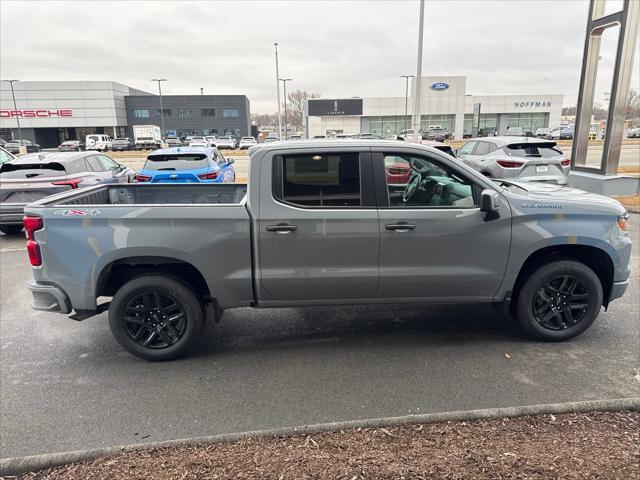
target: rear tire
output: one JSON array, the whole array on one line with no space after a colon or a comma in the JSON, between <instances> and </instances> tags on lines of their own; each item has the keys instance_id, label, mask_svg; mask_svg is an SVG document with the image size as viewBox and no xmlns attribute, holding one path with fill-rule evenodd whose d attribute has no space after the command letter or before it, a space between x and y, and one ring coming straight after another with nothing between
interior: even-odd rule
<instances>
[{"instance_id":1,"label":"rear tire","mask_svg":"<svg viewBox=\"0 0 640 480\"><path fill-rule=\"evenodd\" d=\"M146 275L135 278L123 285L114 295L109 311L109 322L112 333L120 345L130 353L140 358L152 361L170 360L183 356L193 345L201 334L204 324L202 303L194 292L186 285L177 279L151 275Z\"/></svg>"},{"instance_id":2,"label":"rear tire","mask_svg":"<svg viewBox=\"0 0 640 480\"><path fill-rule=\"evenodd\" d=\"M23 227L23 225L17 224L13 225L1 225L0 228L0 232L1 232L7 235L13 235L18 234L22 231Z\"/></svg>"},{"instance_id":3,"label":"rear tire","mask_svg":"<svg viewBox=\"0 0 640 480\"><path fill-rule=\"evenodd\" d=\"M548 341L563 341L574 337L586 331L595 321L599 313L603 298L603 289L599 278L589 267L582 263L571 260L561 260L543 265L530 275L522 287L517 300L517 314L520 325L527 334L538 339Z\"/></svg>"}]
</instances>

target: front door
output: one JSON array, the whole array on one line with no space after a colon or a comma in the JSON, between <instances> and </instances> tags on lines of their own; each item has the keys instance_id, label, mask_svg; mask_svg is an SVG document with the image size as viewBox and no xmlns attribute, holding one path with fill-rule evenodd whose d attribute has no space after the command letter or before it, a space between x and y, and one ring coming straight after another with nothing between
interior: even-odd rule
<instances>
[{"instance_id":1,"label":"front door","mask_svg":"<svg viewBox=\"0 0 640 480\"><path fill-rule=\"evenodd\" d=\"M377 185L386 190L385 195L379 197L380 265L380 281L377 298L408 298L434 300L463 299L470 301L486 301L494 296L503 278L509 254L511 221L508 204L501 205L499 219L485 221L478 205L481 188L466 176L464 170L456 168L438 154L395 152L391 149L374 149L372 156ZM398 182L399 176L394 173L410 169L403 184Z\"/></svg>"},{"instance_id":2,"label":"front door","mask_svg":"<svg viewBox=\"0 0 640 480\"><path fill-rule=\"evenodd\" d=\"M329 151L324 146L318 153L308 150L262 158L259 163L261 170L259 217L257 224L259 240L258 267L260 301L265 304L283 302L314 300L352 300L374 298L378 282L378 259L379 245L378 218L373 187L370 153L368 149L351 147Z\"/></svg>"}]
</instances>

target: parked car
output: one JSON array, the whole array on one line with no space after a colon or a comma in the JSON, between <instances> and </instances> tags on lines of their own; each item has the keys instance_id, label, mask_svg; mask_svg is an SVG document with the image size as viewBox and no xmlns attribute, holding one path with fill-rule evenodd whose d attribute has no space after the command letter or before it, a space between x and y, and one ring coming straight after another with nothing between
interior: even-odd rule
<instances>
[{"instance_id":1,"label":"parked car","mask_svg":"<svg viewBox=\"0 0 640 480\"><path fill-rule=\"evenodd\" d=\"M4 147L7 151L15 155L20 154L20 146L26 147L27 153L32 153L41 151L39 144L33 144L30 140L24 139L22 140L12 140L6 143Z\"/></svg>"},{"instance_id":2,"label":"parked car","mask_svg":"<svg viewBox=\"0 0 640 480\"><path fill-rule=\"evenodd\" d=\"M383 138L378 135L371 133L361 133L356 135L355 134L355 138L362 139L366 139L371 140L379 139Z\"/></svg>"},{"instance_id":3,"label":"parked car","mask_svg":"<svg viewBox=\"0 0 640 480\"><path fill-rule=\"evenodd\" d=\"M531 137L493 137L471 139L458 149L457 156L462 162L486 176L491 178L502 179L516 179L522 181L536 181L551 182L567 186L570 161L557 147L555 142Z\"/></svg>"},{"instance_id":4,"label":"parked car","mask_svg":"<svg viewBox=\"0 0 640 480\"><path fill-rule=\"evenodd\" d=\"M357 136L355 134L339 133L337 134L336 134L334 138L337 139L353 139Z\"/></svg>"},{"instance_id":5,"label":"parked car","mask_svg":"<svg viewBox=\"0 0 640 480\"><path fill-rule=\"evenodd\" d=\"M297 134L293 134L288 136L288 140L299 140L303 139L302 135Z\"/></svg>"},{"instance_id":6,"label":"parked car","mask_svg":"<svg viewBox=\"0 0 640 480\"><path fill-rule=\"evenodd\" d=\"M4 147L4 145L8 142L2 138L0 138L0 147Z\"/></svg>"},{"instance_id":7,"label":"parked car","mask_svg":"<svg viewBox=\"0 0 640 480\"><path fill-rule=\"evenodd\" d=\"M327 138L326 135L316 135L312 138L315 139L323 139Z\"/></svg>"},{"instance_id":8,"label":"parked car","mask_svg":"<svg viewBox=\"0 0 640 480\"><path fill-rule=\"evenodd\" d=\"M85 150L85 145L81 142L78 140L67 140L59 145L57 149L61 152L68 151L81 151Z\"/></svg>"},{"instance_id":9,"label":"parked car","mask_svg":"<svg viewBox=\"0 0 640 480\"><path fill-rule=\"evenodd\" d=\"M216 147L217 136L205 136L205 138L211 147Z\"/></svg>"},{"instance_id":10,"label":"parked car","mask_svg":"<svg viewBox=\"0 0 640 480\"><path fill-rule=\"evenodd\" d=\"M165 139L165 143L170 147L177 147L182 146L182 142L176 137L168 137Z\"/></svg>"},{"instance_id":11,"label":"parked car","mask_svg":"<svg viewBox=\"0 0 640 480\"><path fill-rule=\"evenodd\" d=\"M590 329L601 309L623 295L629 283L631 247L625 208L612 198L554 185L493 181L438 150L420 145L371 139L363 142L305 141L261 145L253 154L248 184L100 186L31 203L26 210L27 250L34 277L29 284L35 309L70 314L79 321L108 309L110 330L123 349L141 358L163 361L184 355L200 337L206 320L220 320L224 310L236 307L298 307L309 305L404 302L486 303L514 313L524 331L537 340L556 341L568 340ZM385 155L406 158L413 171L407 186L383 185L388 194L380 195L374 179L383 178ZM112 297L109 303L98 304L99 297Z\"/></svg>"},{"instance_id":12,"label":"parked car","mask_svg":"<svg viewBox=\"0 0 640 480\"><path fill-rule=\"evenodd\" d=\"M549 133L550 133L550 129L548 128L537 128L534 134L535 137L542 138L546 138Z\"/></svg>"},{"instance_id":13,"label":"parked car","mask_svg":"<svg viewBox=\"0 0 640 480\"><path fill-rule=\"evenodd\" d=\"M242 149L247 149L252 146L257 145L257 143L256 139L252 136L247 136L249 137L242 137L240 141L239 147L242 151Z\"/></svg>"},{"instance_id":14,"label":"parked car","mask_svg":"<svg viewBox=\"0 0 640 480\"><path fill-rule=\"evenodd\" d=\"M526 135L522 127L509 127L504 135L508 136L512 136L525 137Z\"/></svg>"},{"instance_id":15,"label":"parked car","mask_svg":"<svg viewBox=\"0 0 640 480\"><path fill-rule=\"evenodd\" d=\"M0 164L0 231L7 234L20 232L22 228L22 218L25 205L31 202L56 193L103 184L131 182L135 173L131 168L119 164L106 155L93 152L42 152L22 156Z\"/></svg>"},{"instance_id":16,"label":"parked car","mask_svg":"<svg viewBox=\"0 0 640 480\"><path fill-rule=\"evenodd\" d=\"M149 155L143 167L135 177L137 182L162 183L219 183L235 181L234 159L226 159L216 148L195 146L193 147L180 147L157 150Z\"/></svg>"},{"instance_id":17,"label":"parked car","mask_svg":"<svg viewBox=\"0 0 640 480\"><path fill-rule=\"evenodd\" d=\"M573 128L569 127L565 128L563 128L559 133L559 139L562 140L568 139L572 140L574 136L574 132Z\"/></svg>"},{"instance_id":18,"label":"parked car","mask_svg":"<svg viewBox=\"0 0 640 480\"><path fill-rule=\"evenodd\" d=\"M198 146L199 147L209 147L211 146L204 136L193 136L189 142L189 146L194 147Z\"/></svg>"},{"instance_id":19,"label":"parked car","mask_svg":"<svg viewBox=\"0 0 640 480\"><path fill-rule=\"evenodd\" d=\"M132 150L136 147L134 143L129 137L121 137L113 140L111 147L112 151L127 151Z\"/></svg>"},{"instance_id":20,"label":"parked car","mask_svg":"<svg viewBox=\"0 0 640 480\"><path fill-rule=\"evenodd\" d=\"M546 139L551 140L558 140L560 135L561 130L566 127L553 127L549 132L546 137Z\"/></svg>"},{"instance_id":21,"label":"parked car","mask_svg":"<svg viewBox=\"0 0 640 480\"><path fill-rule=\"evenodd\" d=\"M442 129L431 129L424 133L422 138L428 140L440 142L443 142L451 136L446 130Z\"/></svg>"},{"instance_id":22,"label":"parked car","mask_svg":"<svg viewBox=\"0 0 640 480\"><path fill-rule=\"evenodd\" d=\"M2 147L0 145L0 165L8 161L12 160L17 157L12 154Z\"/></svg>"},{"instance_id":23,"label":"parked car","mask_svg":"<svg viewBox=\"0 0 640 480\"><path fill-rule=\"evenodd\" d=\"M228 136L221 136L217 138L216 143L216 148L220 150L223 149L234 149L236 148L236 144L232 137Z\"/></svg>"},{"instance_id":24,"label":"parked car","mask_svg":"<svg viewBox=\"0 0 640 480\"><path fill-rule=\"evenodd\" d=\"M628 130L628 135L627 133L628 138L640 138L640 127L635 127L637 128L632 128Z\"/></svg>"},{"instance_id":25,"label":"parked car","mask_svg":"<svg viewBox=\"0 0 640 480\"><path fill-rule=\"evenodd\" d=\"M86 150L98 151L105 152L112 148L112 140L110 136L101 134L90 134L85 137L85 146Z\"/></svg>"}]
</instances>

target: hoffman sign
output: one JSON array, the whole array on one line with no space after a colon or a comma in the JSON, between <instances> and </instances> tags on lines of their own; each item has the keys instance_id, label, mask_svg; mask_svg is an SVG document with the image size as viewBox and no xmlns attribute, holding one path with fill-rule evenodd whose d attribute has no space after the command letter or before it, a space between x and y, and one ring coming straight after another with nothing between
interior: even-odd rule
<instances>
[{"instance_id":1,"label":"hoffman sign","mask_svg":"<svg viewBox=\"0 0 640 480\"><path fill-rule=\"evenodd\" d=\"M515 103L514 101L514 107L549 107L553 104L552 103L551 101L519 101L521 102L516 101Z\"/></svg>"},{"instance_id":2,"label":"hoffman sign","mask_svg":"<svg viewBox=\"0 0 640 480\"><path fill-rule=\"evenodd\" d=\"M0 118L11 118L15 117L30 118L41 118L64 117L72 117L73 113L72 109L58 109L54 110L42 109L37 109L33 110L0 110Z\"/></svg>"}]
</instances>

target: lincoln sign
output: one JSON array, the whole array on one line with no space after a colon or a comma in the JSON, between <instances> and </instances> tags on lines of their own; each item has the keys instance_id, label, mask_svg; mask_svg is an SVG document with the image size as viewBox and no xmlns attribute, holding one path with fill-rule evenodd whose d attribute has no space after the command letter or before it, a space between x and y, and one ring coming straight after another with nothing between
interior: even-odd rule
<instances>
[{"instance_id":1,"label":"lincoln sign","mask_svg":"<svg viewBox=\"0 0 640 480\"><path fill-rule=\"evenodd\" d=\"M69 117L73 117L73 113L72 109L58 109L54 110L44 109L35 109L33 110L0 110L0 118L10 118L14 117L33 118Z\"/></svg>"}]
</instances>

